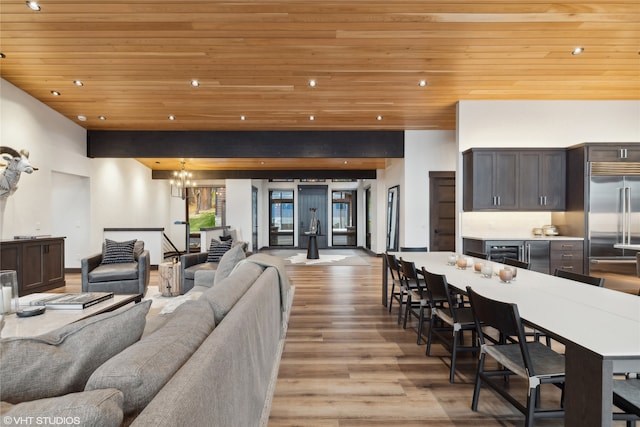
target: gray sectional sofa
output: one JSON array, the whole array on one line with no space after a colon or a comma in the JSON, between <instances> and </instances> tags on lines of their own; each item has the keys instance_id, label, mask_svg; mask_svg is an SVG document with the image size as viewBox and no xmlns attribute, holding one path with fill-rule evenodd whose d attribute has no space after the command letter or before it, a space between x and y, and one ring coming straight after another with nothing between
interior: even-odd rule
<instances>
[{"instance_id":1,"label":"gray sectional sofa","mask_svg":"<svg viewBox=\"0 0 640 427\"><path fill-rule=\"evenodd\" d=\"M154 316L147 319L142 330L139 320L129 320L131 329L141 338L133 343L126 342L120 352L83 369L82 381L64 393L57 389L55 396L39 395L28 401L18 401L2 392L2 416L78 417L73 419L76 424L86 426L122 426L147 427L187 425L191 426L252 427L266 424L285 334L289 307L293 290L290 286L281 259L258 253L244 260L244 251L229 251L221 260L216 282L200 285L181 298L185 301L171 313ZM148 310L148 303L144 302L120 312L94 316L93 328L100 327L101 316L112 320L124 315L137 319ZM0 381L11 380L12 372L0 369ZM29 377L28 366L24 366L22 380ZM20 368L19 361L13 361L12 369ZM47 359L49 364L56 355L52 352ZM49 341L46 345L63 346ZM10 339L2 340L2 348ZM19 389L21 382L13 381Z\"/></svg>"},{"instance_id":2,"label":"gray sectional sofa","mask_svg":"<svg viewBox=\"0 0 640 427\"><path fill-rule=\"evenodd\" d=\"M204 281L212 280L218 267L219 262L208 262L209 252L200 252L198 253L185 254L180 257L181 267L181 294L185 294L195 286L199 284L196 276L200 275ZM232 247L242 246L243 249L247 255L247 243L240 241L234 241Z\"/></svg>"}]
</instances>

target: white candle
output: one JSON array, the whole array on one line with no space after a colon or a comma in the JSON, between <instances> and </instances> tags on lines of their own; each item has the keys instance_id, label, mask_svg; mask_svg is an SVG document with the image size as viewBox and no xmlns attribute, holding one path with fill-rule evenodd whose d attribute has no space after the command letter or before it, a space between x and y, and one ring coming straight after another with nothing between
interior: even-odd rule
<instances>
[{"instance_id":1,"label":"white candle","mask_svg":"<svg viewBox=\"0 0 640 427\"><path fill-rule=\"evenodd\" d=\"M11 311L11 306L12 288L7 286L3 287L2 288L2 301L3 313L10 313Z\"/></svg>"}]
</instances>

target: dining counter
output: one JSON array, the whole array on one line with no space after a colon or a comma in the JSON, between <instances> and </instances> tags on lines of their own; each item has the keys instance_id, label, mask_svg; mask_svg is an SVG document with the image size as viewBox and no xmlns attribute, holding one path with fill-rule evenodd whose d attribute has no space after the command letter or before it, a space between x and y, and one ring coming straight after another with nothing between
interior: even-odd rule
<instances>
[{"instance_id":1,"label":"dining counter","mask_svg":"<svg viewBox=\"0 0 640 427\"><path fill-rule=\"evenodd\" d=\"M415 263L418 270L422 267L431 272L445 275L451 286L463 291L469 286L484 296L501 301L516 303L523 321L529 325L546 333L565 345L566 373L565 426L587 427L612 426L612 379L614 373L627 372L640 372L640 297L604 288L586 285L582 283L519 268L516 280L509 283L502 282L496 275L486 279L472 268L460 269L447 263L451 252L395 252L396 256ZM382 298L387 299L387 268L384 262ZM502 268L501 264L492 262L495 272ZM487 262L476 258L475 262Z\"/></svg>"}]
</instances>

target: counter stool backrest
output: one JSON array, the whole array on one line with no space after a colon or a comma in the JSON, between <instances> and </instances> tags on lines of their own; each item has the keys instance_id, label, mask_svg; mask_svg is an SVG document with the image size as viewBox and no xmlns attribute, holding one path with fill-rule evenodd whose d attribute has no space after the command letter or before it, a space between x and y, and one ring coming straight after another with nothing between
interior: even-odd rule
<instances>
[{"instance_id":1,"label":"counter stool backrest","mask_svg":"<svg viewBox=\"0 0 640 427\"><path fill-rule=\"evenodd\" d=\"M530 263L510 258L504 258L503 264L524 269L529 269L530 267Z\"/></svg>"},{"instance_id":2,"label":"counter stool backrest","mask_svg":"<svg viewBox=\"0 0 640 427\"><path fill-rule=\"evenodd\" d=\"M584 283L587 284L600 287L603 287L605 279L603 278L581 274L565 270L556 269L554 273L555 276Z\"/></svg>"},{"instance_id":3,"label":"counter stool backrest","mask_svg":"<svg viewBox=\"0 0 640 427\"><path fill-rule=\"evenodd\" d=\"M465 251L465 255L481 259L487 260L489 259L489 255L488 254L483 252L469 251Z\"/></svg>"}]
</instances>

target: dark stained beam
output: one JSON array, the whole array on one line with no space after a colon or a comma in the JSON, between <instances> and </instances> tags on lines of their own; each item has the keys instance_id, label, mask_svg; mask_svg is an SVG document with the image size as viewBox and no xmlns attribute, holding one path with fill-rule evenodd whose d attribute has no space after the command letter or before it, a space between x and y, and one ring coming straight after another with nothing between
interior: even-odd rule
<instances>
[{"instance_id":1,"label":"dark stained beam","mask_svg":"<svg viewBox=\"0 0 640 427\"><path fill-rule=\"evenodd\" d=\"M189 170L192 175L192 179L196 181L207 179L376 179L376 170L205 170L207 171ZM156 170L152 170L152 179L173 179L173 171Z\"/></svg>"},{"instance_id":2,"label":"dark stained beam","mask_svg":"<svg viewBox=\"0 0 640 427\"><path fill-rule=\"evenodd\" d=\"M92 158L273 158L404 158L404 131L255 131L111 131L89 130L87 134L87 156Z\"/></svg>"}]
</instances>

